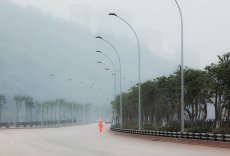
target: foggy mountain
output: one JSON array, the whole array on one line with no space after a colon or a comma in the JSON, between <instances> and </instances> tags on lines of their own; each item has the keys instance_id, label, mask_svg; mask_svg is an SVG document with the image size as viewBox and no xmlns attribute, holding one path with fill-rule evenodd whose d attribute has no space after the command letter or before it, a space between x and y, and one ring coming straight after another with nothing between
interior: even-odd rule
<instances>
[{"instance_id":1,"label":"foggy mountain","mask_svg":"<svg viewBox=\"0 0 230 156\"><path fill-rule=\"evenodd\" d=\"M49 99L58 97L73 100L95 103L107 103L111 101L113 97L113 77L111 71L105 71L103 66L95 62L102 61L108 68L112 69L111 64L102 56L96 53L95 50L100 50L107 54L113 61L119 72L119 66L117 57L111 47L101 40L95 39L95 36L100 35L112 43L117 49L121 57L122 71L122 77L127 77L122 82L124 92L130 87L130 81L137 83L137 44L125 38L118 38L113 33L105 34L101 32L97 34L81 27L75 23L55 18L45 14L34 8L24 8L3 0L0 0L0 69L1 73L0 80L0 93L6 96L13 96L17 94L28 95L32 96L36 99ZM161 75L167 75L176 69L179 63L172 62L156 55L149 50L141 46L141 76L142 82L148 79L152 79ZM117 95L119 90L117 80Z\"/></svg>"}]
</instances>

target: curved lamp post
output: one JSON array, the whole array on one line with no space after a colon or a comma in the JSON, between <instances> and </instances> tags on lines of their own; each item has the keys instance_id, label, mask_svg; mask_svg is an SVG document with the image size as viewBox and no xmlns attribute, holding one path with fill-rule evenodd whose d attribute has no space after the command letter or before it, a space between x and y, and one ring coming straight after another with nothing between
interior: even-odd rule
<instances>
[{"instance_id":1,"label":"curved lamp post","mask_svg":"<svg viewBox=\"0 0 230 156\"><path fill-rule=\"evenodd\" d=\"M101 54L105 57L110 61L112 65L114 70L114 74L112 74L114 77L114 100L116 97L116 70L115 66L113 62L110 58L110 57L107 56L107 55L100 51L95 51L100 54Z\"/></svg>"},{"instance_id":2,"label":"curved lamp post","mask_svg":"<svg viewBox=\"0 0 230 156\"><path fill-rule=\"evenodd\" d=\"M177 0L175 0L175 2L177 6L180 16L181 26L181 131L184 132L184 62L183 57L184 59L183 48L184 50L183 45L183 18L181 9L179 3L178 4Z\"/></svg>"},{"instance_id":3,"label":"curved lamp post","mask_svg":"<svg viewBox=\"0 0 230 156\"><path fill-rule=\"evenodd\" d=\"M112 73L112 76L114 76L114 101L116 98L116 70L115 66L113 62L110 58L110 57L107 56L107 55L100 51L97 51L95 52L101 54L108 59L111 63L113 67L114 71L114 73ZM97 63L100 63L98 62L102 63L103 62L98 61ZM112 118L114 119L114 113ZM109 108L109 113L110 111L110 106Z\"/></svg>"},{"instance_id":4,"label":"curved lamp post","mask_svg":"<svg viewBox=\"0 0 230 156\"><path fill-rule=\"evenodd\" d=\"M61 99L57 99L58 111L57 124L59 128L60 126L60 101L59 100ZM42 106L42 102L41 105L41 112L42 110L41 114L42 118L41 116L42 120L43 120L43 113L42 108L43 110ZM52 77L56 76L53 74L48 75L51 77ZM42 121L41 122L41 127L43 125L43 121Z\"/></svg>"},{"instance_id":5,"label":"curved lamp post","mask_svg":"<svg viewBox=\"0 0 230 156\"><path fill-rule=\"evenodd\" d=\"M119 54L116 49L111 43L104 39L100 36L96 36L97 39L100 39L104 41L110 45L114 50L116 53L118 57L120 70L120 76L119 74L120 78L120 128L122 128L122 86L121 82L122 84L121 77L121 62Z\"/></svg>"},{"instance_id":6,"label":"curved lamp post","mask_svg":"<svg viewBox=\"0 0 230 156\"><path fill-rule=\"evenodd\" d=\"M139 80L138 85L138 128L140 131L141 127L141 89L140 74L140 45L138 37L135 31L131 25L125 20L116 14L114 13L109 13L108 15L114 16L118 18L127 24L132 30L134 34L137 41L138 47L138 82Z\"/></svg>"},{"instance_id":7,"label":"curved lamp post","mask_svg":"<svg viewBox=\"0 0 230 156\"><path fill-rule=\"evenodd\" d=\"M80 81L81 86L83 91L82 102L82 118L83 122L87 122L89 118L87 117L86 110L86 104L87 106L86 97L86 93L88 89L88 92L90 88L91 89L96 85L93 83L82 81Z\"/></svg>"}]
</instances>

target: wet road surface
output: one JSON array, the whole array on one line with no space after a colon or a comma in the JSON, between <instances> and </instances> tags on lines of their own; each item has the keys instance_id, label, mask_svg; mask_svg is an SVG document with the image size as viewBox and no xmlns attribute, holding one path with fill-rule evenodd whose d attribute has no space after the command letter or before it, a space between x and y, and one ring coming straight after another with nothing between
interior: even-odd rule
<instances>
[{"instance_id":1,"label":"wet road surface","mask_svg":"<svg viewBox=\"0 0 230 156\"><path fill-rule=\"evenodd\" d=\"M230 156L230 149L210 147L175 143L165 142L146 140L134 138L125 137L114 135L109 132L109 126L106 124L103 133L99 133L96 124L90 124L88 125L75 126L69 127L55 128L33 129L0 129L0 156Z\"/></svg>"}]
</instances>

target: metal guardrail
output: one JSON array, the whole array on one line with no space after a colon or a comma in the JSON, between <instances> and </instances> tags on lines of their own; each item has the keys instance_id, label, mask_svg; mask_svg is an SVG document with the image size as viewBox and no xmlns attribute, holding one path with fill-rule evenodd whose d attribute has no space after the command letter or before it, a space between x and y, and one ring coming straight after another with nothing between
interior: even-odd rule
<instances>
[{"instance_id":1,"label":"metal guardrail","mask_svg":"<svg viewBox=\"0 0 230 156\"><path fill-rule=\"evenodd\" d=\"M205 133L200 133L182 132L173 132L161 131L143 130L127 129L123 129L111 127L110 130L113 131L125 133L137 134L144 135L156 136L167 137L183 138L192 139L206 140L215 141L230 142L230 134L223 134Z\"/></svg>"}]
</instances>

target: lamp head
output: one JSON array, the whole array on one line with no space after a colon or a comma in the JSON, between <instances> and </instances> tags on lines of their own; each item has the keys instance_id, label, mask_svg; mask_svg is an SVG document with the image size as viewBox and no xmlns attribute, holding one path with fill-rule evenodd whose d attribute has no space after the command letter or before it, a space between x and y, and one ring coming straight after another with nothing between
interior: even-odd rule
<instances>
[{"instance_id":1,"label":"lamp head","mask_svg":"<svg viewBox=\"0 0 230 156\"><path fill-rule=\"evenodd\" d=\"M100 51L95 51L98 53L103 53Z\"/></svg>"},{"instance_id":2,"label":"lamp head","mask_svg":"<svg viewBox=\"0 0 230 156\"><path fill-rule=\"evenodd\" d=\"M107 15L116 16L118 15L114 13L110 13Z\"/></svg>"},{"instance_id":3,"label":"lamp head","mask_svg":"<svg viewBox=\"0 0 230 156\"><path fill-rule=\"evenodd\" d=\"M95 38L100 39L104 39L100 36L96 36Z\"/></svg>"}]
</instances>

